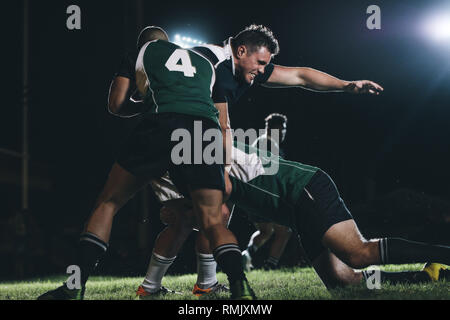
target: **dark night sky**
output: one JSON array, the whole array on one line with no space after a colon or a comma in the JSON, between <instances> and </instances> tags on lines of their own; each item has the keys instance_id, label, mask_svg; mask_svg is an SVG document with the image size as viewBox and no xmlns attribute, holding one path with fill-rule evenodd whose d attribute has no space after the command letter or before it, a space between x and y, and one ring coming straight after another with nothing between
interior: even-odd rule
<instances>
[{"instance_id":1,"label":"dark night sky","mask_svg":"<svg viewBox=\"0 0 450 320\"><path fill-rule=\"evenodd\" d=\"M263 128L263 117L272 112L285 113L289 119L286 147L290 159L318 166L331 174L347 202L358 202L364 195L362 186L368 176L377 182L377 194L383 194L401 186L449 199L450 195L448 163L450 159L449 137L450 95L450 48L432 43L418 33L420 18L431 8L445 1L375 1L382 9L382 30L368 30L365 25L367 17L366 9L373 1L320 1L228 2L226 6L208 3L166 1L155 6L155 1L144 1L144 24L161 25L171 36L176 33L191 34L212 43L219 43L254 21L271 27L280 42L281 52L275 59L275 63L292 66L310 66L347 80L370 79L384 85L385 93L378 97L314 93L299 89L277 89L255 88L231 109L231 125L236 128ZM89 207L104 181L120 142L138 120L117 119L105 112L109 84L125 50L133 47L138 32L133 1L76 1L31 1L30 82L30 161L50 167L55 184L55 199L59 203L70 201L72 210L84 210ZM8 76L3 93L2 114L0 118L0 147L17 150L21 149L21 3L7 5L9 19L2 47L7 49L5 64ZM80 5L82 12L82 29L77 31L66 30L66 7L71 4Z\"/></svg>"}]
</instances>

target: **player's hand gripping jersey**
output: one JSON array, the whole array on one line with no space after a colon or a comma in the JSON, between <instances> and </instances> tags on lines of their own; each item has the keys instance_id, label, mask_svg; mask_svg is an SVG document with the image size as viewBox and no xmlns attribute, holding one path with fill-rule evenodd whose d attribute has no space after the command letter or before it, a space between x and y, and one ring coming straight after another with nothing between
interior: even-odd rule
<instances>
[{"instance_id":1,"label":"player's hand gripping jersey","mask_svg":"<svg viewBox=\"0 0 450 320\"><path fill-rule=\"evenodd\" d=\"M186 114L204 117L212 120L217 123L218 121L218 111L215 107L211 97L212 93L212 88L215 81L215 73L214 68L210 62L199 54L193 51L185 49L166 41L156 40L147 43L142 47L138 55L136 65L136 82L139 92L144 98L144 102L150 106L150 113L164 113L169 112ZM208 92L204 88L209 88Z\"/></svg>"}]
</instances>

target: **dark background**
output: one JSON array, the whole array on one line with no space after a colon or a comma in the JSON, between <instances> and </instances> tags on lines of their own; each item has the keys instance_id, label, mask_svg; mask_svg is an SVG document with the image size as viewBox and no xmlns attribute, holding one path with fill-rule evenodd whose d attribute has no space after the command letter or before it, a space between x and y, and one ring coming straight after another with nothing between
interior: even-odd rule
<instances>
[{"instance_id":1,"label":"dark background","mask_svg":"<svg viewBox=\"0 0 450 320\"><path fill-rule=\"evenodd\" d=\"M142 1L142 22L138 17L138 1L30 1L29 137L30 151L30 197L28 213L21 213L20 160L0 153L0 254L2 258L0 278L20 278L63 272L66 260L73 250L77 237L105 180L121 141L140 119L118 119L106 112L109 85L125 51L134 47L139 30L146 25L160 25L173 37L177 33L190 35L211 43L220 43L253 22L270 26L280 43L281 50L274 63L291 66L309 66L347 80L370 79L386 88L381 96L361 96L338 93L321 94L299 89L279 89L253 88L230 111L232 128L264 128L263 118L271 112L285 113L289 119L287 139L284 146L290 159L320 167L333 177L344 199L367 237L393 235L433 242L448 242L450 214L449 125L450 107L450 45L434 43L421 32L422 19L431 11L446 8L443 1L278 1L274 2L234 1L212 3L185 1ZM144 274L155 236L162 227L158 219L159 205L150 193L148 217L142 210L146 195L140 194L121 210L114 223L110 252L101 272L117 274ZM2 34L2 111L0 115L0 148L21 152L22 130L22 1L3 3ZM196 271L191 239L171 270L176 273ZM68 30L66 9L71 3L81 7L81 30ZM371 3L381 7L381 30L368 30L366 9ZM245 219L236 215L231 228L239 232L240 244L244 246L253 229Z\"/></svg>"}]
</instances>

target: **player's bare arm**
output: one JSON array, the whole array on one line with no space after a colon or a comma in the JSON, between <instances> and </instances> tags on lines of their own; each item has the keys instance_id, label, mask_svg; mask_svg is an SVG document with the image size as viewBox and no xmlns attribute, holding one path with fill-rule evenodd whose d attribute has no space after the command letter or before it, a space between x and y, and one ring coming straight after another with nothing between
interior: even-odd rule
<instances>
[{"instance_id":1,"label":"player's bare arm","mask_svg":"<svg viewBox=\"0 0 450 320\"><path fill-rule=\"evenodd\" d=\"M131 117L135 116L139 114L143 111L143 105L140 100L133 97L129 97L129 91L131 82L129 78L120 76L116 76L113 80L110 87L108 98L108 111L114 115L122 117Z\"/></svg>"},{"instance_id":2,"label":"player's bare arm","mask_svg":"<svg viewBox=\"0 0 450 320\"><path fill-rule=\"evenodd\" d=\"M130 85L130 79L122 76L116 76L111 83L108 98L108 110L113 114L118 114L122 105L125 102Z\"/></svg>"},{"instance_id":3,"label":"player's bare arm","mask_svg":"<svg viewBox=\"0 0 450 320\"><path fill-rule=\"evenodd\" d=\"M223 140L223 146L225 157L224 159L225 163L225 167L230 166L231 164L232 135L231 128L228 111L228 103L215 103L215 107L219 110L219 123L221 128ZM225 169L224 173L225 181L225 187L224 202L227 201L231 193L231 183L229 179L227 170Z\"/></svg>"},{"instance_id":4,"label":"player's bare arm","mask_svg":"<svg viewBox=\"0 0 450 320\"><path fill-rule=\"evenodd\" d=\"M275 65L273 72L267 82L264 86L271 87L301 87L312 91L331 92L346 92L358 94L368 93L369 94L378 94L384 90L379 84L368 80L348 81L342 80L328 74L312 68L306 67L288 67L277 65Z\"/></svg>"},{"instance_id":5,"label":"player's bare arm","mask_svg":"<svg viewBox=\"0 0 450 320\"><path fill-rule=\"evenodd\" d=\"M223 144L226 157L225 158L225 164L230 166L231 162L231 158L232 136L231 129L228 111L228 102L222 103L215 103L215 107L219 110L219 123L221 127L223 139Z\"/></svg>"}]
</instances>

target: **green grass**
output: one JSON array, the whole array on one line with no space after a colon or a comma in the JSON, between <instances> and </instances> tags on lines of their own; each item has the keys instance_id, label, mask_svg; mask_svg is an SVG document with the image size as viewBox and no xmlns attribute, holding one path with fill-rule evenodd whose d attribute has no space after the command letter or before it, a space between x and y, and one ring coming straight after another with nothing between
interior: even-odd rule
<instances>
[{"instance_id":1,"label":"green grass","mask_svg":"<svg viewBox=\"0 0 450 320\"><path fill-rule=\"evenodd\" d=\"M450 300L449 283L445 281L416 285L395 285L383 284L381 290L369 290L364 286L354 286L342 289L327 291L312 268L295 268L273 271L256 270L246 274L259 299L278 300L368 299L439 299ZM143 278L93 277L88 282L85 298L91 300L126 300L135 299L135 291ZM66 277L50 277L25 281L0 283L0 300L23 300L34 299L41 294L58 286L64 281ZM193 300L199 299L190 293L196 280L196 275L166 276L162 284L169 288L182 292L182 295L166 295L160 299ZM401 266L387 266L382 268L389 271L412 270L419 270L421 265L403 265ZM218 278L222 283L226 283L226 278L223 273L219 273ZM222 299L227 299L229 294L220 294L215 298Z\"/></svg>"}]
</instances>

